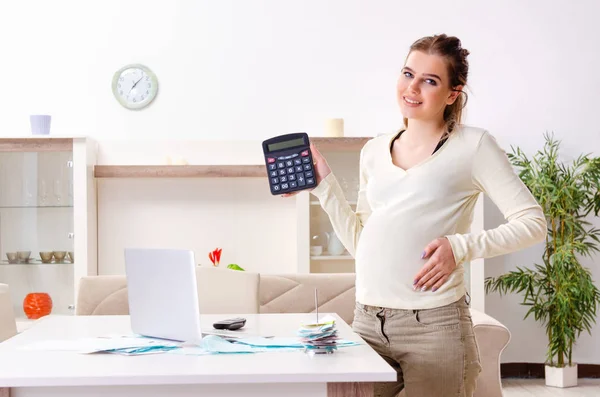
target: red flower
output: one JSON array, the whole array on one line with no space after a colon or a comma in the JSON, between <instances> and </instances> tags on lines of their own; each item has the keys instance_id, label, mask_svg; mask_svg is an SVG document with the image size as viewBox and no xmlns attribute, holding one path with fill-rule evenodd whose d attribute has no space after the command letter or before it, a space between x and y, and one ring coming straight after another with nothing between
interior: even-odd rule
<instances>
[{"instance_id":1,"label":"red flower","mask_svg":"<svg viewBox=\"0 0 600 397\"><path fill-rule=\"evenodd\" d=\"M211 252L209 252L209 258L213 264L213 266L218 266L220 262L221 254L222 250L221 248L217 248Z\"/></svg>"}]
</instances>

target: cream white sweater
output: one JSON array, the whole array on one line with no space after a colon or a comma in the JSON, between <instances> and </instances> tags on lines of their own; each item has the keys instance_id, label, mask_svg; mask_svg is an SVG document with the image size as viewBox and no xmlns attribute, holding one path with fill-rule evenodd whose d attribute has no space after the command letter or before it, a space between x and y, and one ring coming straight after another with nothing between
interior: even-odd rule
<instances>
[{"instance_id":1,"label":"cream white sweater","mask_svg":"<svg viewBox=\"0 0 600 397\"><path fill-rule=\"evenodd\" d=\"M442 306L454 302L466 293L463 263L479 258L487 258L516 251L543 241L547 230L546 222L542 209L514 171L505 153L498 145L494 137L483 129L463 126L455 130L441 148L424 161L405 171L393 163L390 150L396 132L379 136L368 141L360 152L360 189L355 213L348 203L340 186L332 172L312 191L328 215L335 232L356 261L356 300L363 304L402 309L424 309ZM420 258L424 248L431 240L445 236L451 245L457 266L447 282L437 291L413 291L413 278L427 260ZM469 233L476 201L481 192L489 196L498 207L508 222L496 228L473 234Z\"/></svg>"}]
</instances>

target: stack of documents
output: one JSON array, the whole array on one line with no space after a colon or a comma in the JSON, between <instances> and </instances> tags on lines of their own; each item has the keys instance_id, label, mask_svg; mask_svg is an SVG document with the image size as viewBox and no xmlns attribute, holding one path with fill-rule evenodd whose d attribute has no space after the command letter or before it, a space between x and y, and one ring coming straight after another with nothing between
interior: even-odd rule
<instances>
[{"instance_id":1,"label":"stack of documents","mask_svg":"<svg viewBox=\"0 0 600 397\"><path fill-rule=\"evenodd\" d=\"M337 344L339 339L337 335L337 330L335 327L335 320L332 316L327 316L315 323L306 324L302 324L297 333L307 352L319 354L320 353L333 353L337 348Z\"/></svg>"}]
</instances>

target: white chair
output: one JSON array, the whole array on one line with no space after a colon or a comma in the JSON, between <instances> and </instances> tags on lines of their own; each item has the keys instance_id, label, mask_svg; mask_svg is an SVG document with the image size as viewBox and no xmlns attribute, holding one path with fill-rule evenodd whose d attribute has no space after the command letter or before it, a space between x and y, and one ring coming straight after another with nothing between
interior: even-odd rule
<instances>
[{"instance_id":1,"label":"white chair","mask_svg":"<svg viewBox=\"0 0 600 397\"><path fill-rule=\"evenodd\" d=\"M17 330L15 318L9 291L8 285L4 284L0 284L0 342L1 342L17 334Z\"/></svg>"}]
</instances>

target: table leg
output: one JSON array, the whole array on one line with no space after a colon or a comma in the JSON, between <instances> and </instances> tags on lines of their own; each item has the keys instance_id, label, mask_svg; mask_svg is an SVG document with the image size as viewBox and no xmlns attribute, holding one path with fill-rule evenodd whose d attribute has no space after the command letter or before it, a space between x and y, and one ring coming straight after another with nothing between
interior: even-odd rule
<instances>
[{"instance_id":1,"label":"table leg","mask_svg":"<svg viewBox=\"0 0 600 397\"><path fill-rule=\"evenodd\" d=\"M327 383L327 397L374 397L374 383L365 383L345 382L343 383Z\"/></svg>"},{"instance_id":2,"label":"table leg","mask_svg":"<svg viewBox=\"0 0 600 397\"><path fill-rule=\"evenodd\" d=\"M10 388L0 388L0 397L10 397Z\"/></svg>"}]
</instances>

